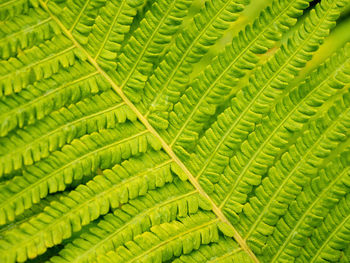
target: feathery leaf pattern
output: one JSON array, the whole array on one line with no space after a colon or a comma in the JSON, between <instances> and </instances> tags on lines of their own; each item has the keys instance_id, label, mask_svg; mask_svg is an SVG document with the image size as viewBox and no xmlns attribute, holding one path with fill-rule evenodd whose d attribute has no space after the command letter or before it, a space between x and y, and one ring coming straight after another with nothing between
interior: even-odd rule
<instances>
[{"instance_id":1,"label":"feathery leaf pattern","mask_svg":"<svg viewBox=\"0 0 350 263\"><path fill-rule=\"evenodd\" d=\"M235 262L239 263L278 262L350 262L350 42L350 36L335 40L331 37L336 23L347 25L350 0L265 0L257 12L257 2L246 0L0 0L0 262L48 262L52 263L85 262L175 262ZM337 50L320 57L322 43L329 40L336 41Z\"/></svg>"}]
</instances>

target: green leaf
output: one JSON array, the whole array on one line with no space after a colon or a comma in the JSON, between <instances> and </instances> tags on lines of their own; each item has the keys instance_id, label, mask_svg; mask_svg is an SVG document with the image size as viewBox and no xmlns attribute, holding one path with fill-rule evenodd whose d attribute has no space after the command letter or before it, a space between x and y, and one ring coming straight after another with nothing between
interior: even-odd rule
<instances>
[{"instance_id":1,"label":"green leaf","mask_svg":"<svg viewBox=\"0 0 350 263\"><path fill-rule=\"evenodd\" d=\"M273 0L269 1L221 0L0 0L0 262L47 262L51 263L88 262L240 262L244 263L297 262L350 262L350 225L350 46L346 29L350 0Z\"/></svg>"}]
</instances>

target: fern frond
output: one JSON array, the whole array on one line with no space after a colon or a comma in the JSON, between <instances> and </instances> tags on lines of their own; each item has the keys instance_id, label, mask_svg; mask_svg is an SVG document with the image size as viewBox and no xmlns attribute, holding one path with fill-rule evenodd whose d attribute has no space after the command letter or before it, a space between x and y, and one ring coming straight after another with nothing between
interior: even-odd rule
<instances>
[{"instance_id":1,"label":"fern frond","mask_svg":"<svg viewBox=\"0 0 350 263\"><path fill-rule=\"evenodd\" d=\"M342 251L341 252L340 263L345 263L349 261L350 259L350 249L348 248L346 248Z\"/></svg>"},{"instance_id":2,"label":"fern frond","mask_svg":"<svg viewBox=\"0 0 350 263\"><path fill-rule=\"evenodd\" d=\"M147 150L148 145L154 148L160 147L155 140L139 123L121 125L118 129L103 130L98 133L94 133L72 141L71 145L67 145L60 151L55 152L44 160L26 168L21 176L17 176L7 182L1 189L0 197L1 225L14 219L15 214L20 214L27 208L38 202L49 193L54 193L58 191L63 191L70 184L74 181L80 181L83 177L90 176L99 168L105 169L121 161L139 153Z\"/></svg>"},{"instance_id":3,"label":"fern frond","mask_svg":"<svg viewBox=\"0 0 350 263\"><path fill-rule=\"evenodd\" d=\"M24 223L27 222L38 215L39 214L43 212L46 207L50 205L50 203L54 201L58 201L61 197L65 196L69 193L67 191L63 191L65 192L58 193L55 195L50 195L43 199L42 199L40 203L34 205L29 209L25 210L21 215L15 217L15 220L5 225L1 226L0 230L0 234L1 238L2 239L10 229L17 228Z\"/></svg>"},{"instance_id":4,"label":"fern frond","mask_svg":"<svg viewBox=\"0 0 350 263\"><path fill-rule=\"evenodd\" d=\"M261 185L255 191L256 197L251 198L243 208L247 218L248 219L241 222L249 231L246 235L248 241L257 253L261 253L261 243L267 236L271 235L275 225L279 231L284 231L278 222L280 216L284 214L290 202L293 201L303 188L317 172L317 167L319 167L324 163L326 158L342 144L349 145L347 138L350 125L349 94L347 94L347 98L341 101L337 101L337 105L343 104L342 107L331 107L324 116L310 123L308 131L296 140L295 144L289 147L288 152L284 153L281 158L268 172L268 177L264 178ZM237 202L229 200L226 205L226 211L235 211Z\"/></svg>"},{"instance_id":5,"label":"fern frond","mask_svg":"<svg viewBox=\"0 0 350 263\"><path fill-rule=\"evenodd\" d=\"M82 233L80 237L70 243L59 253L59 257L54 257L49 261L54 263L63 262L90 262L95 260L98 255L104 255L108 252L113 250L127 242L133 240L134 237L148 230L153 226L172 221L179 217L185 217L191 214L197 213L199 209L207 210L208 206L201 198L198 192L194 191L189 183L180 181L175 177L173 182L164 186L158 185L157 191L151 190L144 195L132 200L128 203L122 205L120 209L115 210L114 215L108 214L99 222L97 227L90 228L88 232Z\"/></svg>"},{"instance_id":6,"label":"fern frond","mask_svg":"<svg viewBox=\"0 0 350 263\"><path fill-rule=\"evenodd\" d=\"M27 14L22 15L15 18L11 20L3 22L0 27L0 58L5 59L18 55L19 50L25 50L34 46L38 45L44 41L51 39L54 35L58 35L61 30L48 15L45 11L39 8L34 9L29 9Z\"/></svg>"},{"instance_id":7,"label":"fern frond","mask_svg":"<svg viewBox=\"0 0 350 263\"><path fill-rule=\"evenodd\" d=\"M177 98L172 90L167 91L153 107L168 110L163 106L172 102L174 106L167 106L170 110L168 119L163 121L169 122L169 127L163 135L172 139L168 141L172 145L177 139L181 140L181 133L189 126L192 132L200 133L202 128L209 119L215 112L216 107L223 103L227 95L231 93L239 80L245 73L245 71L253 69L259 60L258 55L265 53L282 37L282 33L292 26L296 21L296 17L300 16L303 9L308 6L308 1L273 1L259 16L253 23L249 25L237 36L233 39L231 44L224 49L226 50L217 56L209 65L193 82L186 90L182 96ZM158 119L164 114L161 110L159 113L154 113L149 116L149 120L157 127L161 123ZM156 118L154 124L151 118Z\"/></svg>"},{"instance_id":8,"label":"fern frond","mask_svg":"<svg viewBox=\"0 0 350 263\"><path fill-rule=\"evenodd\" d=\"M0 101L0 105L1 113L0 118L2 126L0 136L5 136L9 132L17 127L21 128L25 125L31 124L38 120L42 119L53 111L61 108L100 91L107 90L110 86L88 63L77 63L68 71L63 71L49 79L38 82L19 93L7 97L6 101Z\"/></svg>"},{"instance_id":9,"label":"fern frond","mask_svg":"<svg viewBox=\"0 0 350 263\"><path fill-rule=\"evenodd\" d=\"M305 261L313 262L324 261L331 261L335 262L340 260L342 250L347 249L350 239L349 231L350 225L350 209L350 196L346 195L343 199L340 200L338 205L330 211L320 226L316 228L300 254L300 258Z\"/></svg>"},{"instance_id":10,"label":"fern frond","mask_svg":"<svg viewBox=\"0 0 350 263\"><path fill-rule=\"evenodd\" d=\"M189 76L193 69L194 64L200 60L205 55L209 49L223 34L230 24L236 20L239 14L249 2L245 0L235 1L223 1L219 0L217 4L210 0L193 19L176 39L169 51L146 83L144 89L144 96L140 106L142 110L149 108L145 114L152 125L159 127L166 128L168 125L163 116L169 114L165 112L159 115L153 114L154 111L165 110L169 108L169 103L174 101L183 91L189 81Z\"/></svg>"},{"instance_id":11,"label":"fern frond","mask_svg":"<svg viewBox=\"0 0 350 263\"><path fill-rule=\"evenodd\" d=\"M190 0L168 0L164 1L155 2L140 23L140 25L131 36L118 58L117 66L118 70L114 72L113 76L115 77L117 82L123 90L129 97L133 101L140 101L141 98L140 93L145 81L152 71L157 57L164 53L165 48L171 41L173 35L175 34L187 12L188 8L192 1Z\"/></svg>"},{"instance_id":12,"label":"fern frond","mask_svg":"<svg viewBox=\"0 0 350 263\"><path fill-rule=\"evenodd\" d=\"M349 152L344 152L336 159L327 165L327 167L319 171L316 177L313 177L310 184L306 185L303 196L299 195L289 208L287 213L283 216L284 221L293 222L290 230L283 232L283 243L276 244L276 248L272 250L272 247L265 252L272 256L272 262L285 258L286 259L291 259L292 254L291 252L297 247L303 248L304 245L312 233L312 231L304 231L307 229L319 226L336 204L340 202L342 198L346 198L349 187L347 183L350 174L349 165L350 161L349 156ZM336 257L342 253L339 251L332 251L333 256ZM275 237L271 237L271 242L274 242ZM331 259L334 261L340 260L338 256L337 260ZM324 252L319 250L319 254Z\"/></svg>"},{"instance_id":13,"label":"fern frond","mask_svg":"<svg viewBox=\"0 0 350 263\"><path fill-rule=\"evenodd\" d=\"M347 21L350 0L273 0L250 4L246 0L0 0L0 263L45 262L57 263L80 262L255 262L348 262L350 257L350 187L350 46L346 29L329 34L336 22ZM324 50L318 49L325 40ZM339 34L345 35L334 41Z\"/></svg>"},{"instance_id":14,"label":"fern frond","mask_svg":"<svg viewBox=\"0 0 350 263\"><path fill-rule=\"evenodd\" d=\"M135 262L161 262L166 261L178 256L182 253L188 254L193 250L198 249L201 244L207 244L218 241L219 237L217 222L218 220L209 213L202 212L183 218L179 218L178 221L173 221L169 223L164 223L157 226L151 227L150 231L141 234L135 237L134 241L129 242L122 246L118 247L115 251L106 253L106 255L99 257L98 262L120 262L124 261Z\"/></svg>"},{"instance_id":15,"label":"fern frond","mask_svg":"<svg viewBox=\"0 0 350 263\"><path fill-rule=\"evenodd\" d=\"M166 183L173 181L173 176L171 172L171 164L166 155L162 152L152 153L137 159L132 159L114 167L110 170L103 171L103 175L98 175L92 180L83 185L78 186L76 190L63 197L57 202L53 202L39 215L25 224L22 224L19 228L8 231L5 239L0 246L3 250L1 254L6 258L16 257L21 262L24 254L31 258L43 253L46 248L61 243L62 239L66 239L71 237L72 233L80 230L82 226L86 225L100 216L107 213L112 208L116 208L132 199L140 195L144 195L150 189L161 187ZM33 248L34 249L25 251L23 248ZM15 244L10 240L16 240ZM17 246L20 241L21 245ZM147 164L142 166L139 164Z\"/></svg>"},{"instance_id":16,"label":"fern frond","mask_svg":"<svg viewBox=\"0 0 350 263\"><path fill-rule=\"evenodd\" d=\"M238 148L250 131L252 131L256 122L258 122L262 114L265 114L269 107L263 107L263 105L267 105L274 97L281 93L281 88L287 84L282 84L281 80L287 81L287 79L291 80L293 76L297 71L293 73L294 66L288 64L294 60L299 62L298 54L304 57L306 50L312 51L309 45L314 46L310 42L308 45L308 38L300 39L286 45L289 49L283 46L279 52L269 61L262 67L257 69L255 74L251 79L251 84L238 93L237 97L233 99L232 108L228 108L220 115L217 120L206 133L200 141L197 150L197 154L191 158L196 164L190 167L200 175L207 167L212 165L211 170L217 168L227 165L233 153L230 149ZM184 157L185 152L183 146L189 147L193 140L193 136L175 146L175 150ZM211 193L213 189L202 178L202 186ZM292 37L297 39L306 29L301 27L301 32L296 32ZM319 36L315 36L310 29L307 34L311 40L312 37L319 38ZM266 80L266 86L261 86L261 82L256 82L256 77L260 80ZM325 20L329 11L333 9L324 9L323 12ZM324 33L322 27L318 29L317 23L314 23L315 31L319 30ZM295 55L283 57L286 52ZM324 25L327 29L330 26L328 22ZM335 7L334 11L339 13L339 9ZM294 70L299 70L301 65ZM215 173L212 178L216 178ZM322 16L319 21L322 22ZM295 44L299 41L299 45Z\"/></svg>"},{"instance_id":17,"label":"fern frond","mask_svg":"<svg viewBox=\"0 0 350 263\"><path fill-rule=\"evenodd\" d=\"M0 97L14 93L20 92L23 89L37 81L51 77L55 73L56 73L62 68L66 68L73 65L76 61L77 52L78 52L68 39L62 35L58 35L51 39L44 42L37 47L36 46L23 52L16 57L0 61Z\"/></svg>"},{"instance_id":18,"label":"fern frond","mask_svg":"<svg viewBox=\"0 0 350 263\"><path fill-rule=\"evenodd\" d=\"M61 0L57 1L45 1L47 6L50 10L52 12L60 17L60 21L65 27L71 31L75 29L78 24L81 24L81 28L83 28L85 22L87 27L89 21L91 22L90 26L94 23L97 16L100 12L102 7L106 7L107 1L103 0L89 0L85 1L79 0Z\"/></svg>"},{"instance_id":19,"label":"fern frond","mask_svg":"<svg viewBox=\"0 0 350 263\"><path fill-rule=\"evenodd\" d=\"M40 5L38 0L5 0L0 3L0 21L5 21L10 19L16 16L27 13L30 8L36 8Z\"/></svg>"},{"instance_id":20,"label":"fern frond","mask_svg":"<svg viewBox=\"0 0 350 263\"><path fill-rule=\"evenodd\" d=\"M254 74L250 77L249 84L239 91L229 107L223 113L219 115L216 122L211 126L215 134L215 138L212 138L209 133L201 138L202 145L198 146L196 155L192 159L199 159L200 164L198 167L209 164L210 162L219 163L226 162L227 158L221 158L221 156L227 156L226 144L230 148L242 141L254 128L255 124L269 109L269 103L282 94L283 90L311 57L313 53L334 25L334 21L338 17L344 2L325 1L320 3L316 7L316 11L312 10L300 29L290 37L288 42L279 49L273 57L260 67L256 69ZM175 142L173 149L176 154L182 159L186 159L195 147L199 135L189 127L189 130L183 131L183 137Z\"/></svg>"},{"instance_id":21,"label":"fern frond","mask_svg":"<svg viewBox=\"0 0 350 263\"><path fill-rule=\"evenodd\" d=\"M106 70L114 70L116 67L116 62L117 52L119 52L126 35L130 31L130 26L138 9L145 1L141 0L133 1L128 0L118 1L108 1L91 0L87 1L64 1L64 3L55 4L54 2L49 2L48 7L61 18L61 22L69 29L77 40L98 63Z\"/></svg>"},{"instance_id":22,"label":"fern frond","mask_svg":"<svg viewBox=\"0 0 350 263\"><path fill-rule=\"evenodd\" d=\"M236 262L247 263L252 262L250 258L246 256L244 251L236 246L232 239L220 237L218 242L212 243L208 245L201 245L199 249L187 255L183 255L177 259L171 262L177 263L181 263L208 262L212 263L225 262Z\"/></svg>"},{"instance_id":23,"label":"fern frond","mask_svg":"<svg viewBox=\"0 0 350 263\"><path fill-rule=\"evenodd\" d=\"M76 104L72 104L67 107L63 107L31 125L11 133L6 137L0 139L0 163L2 168L0 175L7 174L45 158L52 152L59 149L66 144L71 142L73 139L78 138L86 134L109 128L115 128L116 125L123 123L128 120L132 121L136 121L136 116L121 100L115 92L108 90L100 95L96 95L77 102ZM68 99L75 97L67 96ZM100 90L103 86L99 85ZM49 108L45 107L46 111Z\"/></svg>"},{"instance_id":24,"label":"fern frond","mask_svg":"<svg viewBox=\"0 0 350 263\"><path fill-rule=\"evenodd\" d=\"M223 205L230 197L233 201L236 195L236 202L244 204L245 197L253 190L245 185L255 185L267 171L269 167L274 161L274 156L278 155L280 151L289 146L288 141L292 140L293 136L302 129L307 121L311 118L319 111L323 104L329 100L335 95L348 89L350 84L350 60L349 45L342 50L337 53L328 61L313 72L307 80L299 86L291 90L278 100L276 104L269 114L265 116L262 122L256 126L255 131L250 134L237 149L227 166L224 165L220 167L209 166L206 170L203 169L199 171L200 179L208 193L212 193L213 199ZM227 180L234 181L234 185L227 185ZM220 178L221 172L224 178Z\"/></svg>"}]
</instances>

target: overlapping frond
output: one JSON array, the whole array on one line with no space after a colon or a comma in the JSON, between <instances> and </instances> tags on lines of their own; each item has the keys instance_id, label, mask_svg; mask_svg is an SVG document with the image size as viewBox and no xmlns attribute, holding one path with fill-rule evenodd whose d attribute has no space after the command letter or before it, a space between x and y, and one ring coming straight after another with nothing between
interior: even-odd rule
<instances>
[{"instance_id":1,"label":"overlapping frond","mask_svg":"<svg viewBox=\"0 0 350 263\"><path fill-rule=\"evenodd\" d=\"M290 229L280 232L279 237L283 242L276 245L275 249L270 248L266 252L273 254L272 263L282 259L290 260L301 254L293 252L295 247L303 248L312 234L311 229L319 228L325 221L328 214L338 203L342 204L347 198L349 187L348 183L349 171L349 152L346 151L330 163L325 168L318 170L317 175L311 178L311 183L306 185L303 191L304 194L300 194L288 209L288 211L283 217L285 222L288 222ZM331 250L328 256L332 255L330 260L337 261L341 258L342 250L346 248L346 244L349 240L349 235L343 239L343 247L336 246L337 249ZM323 253L328 254L321 248L318 253L319 255ZM324 242L324 248L329 245ZM269 239L273 240L275 235Z\"/></svg>"},{"instance_id":2,"label":"overlapping frond","mask_svg":"<svg viewBox=\"0 0 350 263\"><path fill-rule=\"evenodd\" d=\"M155 127L160 128L169 126L167 130L160 133L168 138L172 138L168 141L172 146L177 140L188 142L192 137L196 138L213 114L215 114L217 107L225 103L225 97L234 92L234 88L240 79L244 76L245 72L254 68L259 59L258 55L266 52L273 47L276 42L281 39L283 33L296 22L296 18L302 14L302 10L308 6L308 1L273 1L259 16L253 23L249 25L237 36L233 39L231 44L225 48L225 51L218 55L212 63L191 83L182 96L175 96L174 92L170 90L157 102L161 111L156 114L159 115L154 123ZM175 104L173 106L163 107L169 103ZM155 113L150 115L150 120L155 117ZM163 116L169 116L165 119L159 120ZM152 106L157 110L157 104ZM163 122L167 123L165 126Z\"/></svg>"},{"instance_id":3,"label":"overlapping frond","mask_svg":"<svg viewBox=\"0 0 350 263\"><path fill-rule=\"evenodd\" d=\"M62 68L66 68L72 65L76 62L75 58L74 47L68 39L62 35L58 35L43 43L23 51L15 57L5 60L0 61L1 71L0 84L1 96L19 92L24 88L31 84L34 84L36 81L48 78L59 71Z\"/></svg>"},{"instance_id":4,"label":"overlapping frond","mask_svg":"<svg viewBox=\"0 0 350 263\"><path fill-rule=\"evenodd\" d=\"M234 215L233 211L239 212L246 201L246 196L252 191L252 187L247 187L247 185L257 185L275 160L275 156L279 154L284 148L289 147L289 143L293 138L294 134L304 128L305 123L316 114L323 104L334 96L341 93L349 88L350 83L349 72L350 54L347 45L346 49L340 51L322 66L313 72L311 76L303 83L299 86L291 90L278 100L276 104L271 110L242 143L227 165L219 168L211 167L202 172L200 180L207 185L208 191L212 192L213 198L223 206L230 198L231 206L227 209ZM233 187L227 184L227 181L234 181ZM219 175L222 170L223 179Z\"/></svg>"},{"instance_id":5,"label":"overlapping frond","mask_svg":"<svg viewBox=\"0 0 350 263\"><path fill-rule=\"evenodd\" d=\"M344 7L349 6L349 0L322 0L309 6L310 0L271 0L254 21L243 21L255 3L244 0L19 0L0 0L0 262L12 263L29 261L58 263L83 262L348 262L350 257L349 180L350 154L350 44L345 45L309 74L316 62L308 63L335 24ZM230 29L246 23L243 30L230 39ZM230 42L220 53L211 49L222 45L219 41Z\"/></svg>"},{"instance_id":6,"label":"overlapping frond","mask_svg":"<svg viewBox=\"0 0 350 263\"><path fill-rule=\"evenodd\" d=\"M349 93L343 101L337 101L337 105L342 104L343 107L331 107L324 116L310 123L308 129L303 135L298 138L294 144L290 146L288 151L282 155L280 160L268 171L268 176L264 178L261 185L255 189L255 196L249 199L247 204L243 208L245 215L241 221L242 225L249 230L246 235L248 240L253 245L257 247L257 253L261 248L261 244L266 237L272 234L275 227L281 232L285 232L284 225L286 228L293 226L286 223L281 217L286 211L289 205L317 173L317 169L329 161L327 158L343 144L348 145L349 141L347 140L349 129L349 110L345 110L349 107ZM230 207L230 200L226 206ZM271 240L271 242L279 242L276 240Z\"/></svg>"},{"instance_id":7,"label":"overlapping frond","mask_svg":"<svg viewBox=\"0 0 350 263\"><path fill-rule=\"evenodd\" d=\"M115 70L116 66L115 60L123 42L129 30L138 9L145 1L141 0L133 1L128 0L118 1L102 1L98 0L78 1L60 1L59 3L49 2L48 6L53 13L60 17L60 20L69 31L71 31L76 40L80 43L93 58L97 60L102 68L107 69Z\"/></svg>"},{"instance_id":8,"label":"overlapping frond","mask_svg":"<svg viewBox=\"0 0 350 263\"><path fill-rule=\"evenodd\" d=\"M39 1L37 0L2 0L0 4L0 21L5 21L14 17L16 17L19 15L27 13L29 9L33 8L37 8L39 5Z\"/></svg>"},{"instance_id":9,"label":"overlapping frond","mask_svg":"<svg viewBox=\"0 0 350 263\"><path fill-rule=\"evenodd\" d=\"M163 262L179 256L183 253L186 254L190 253L193 249L198 249L201 244L207 244L215 242L219 239L218 226L217 227L218 219L208 213L197 213L197 214L168 223L164 223L153 227L148 231L141 234L135 237L134 241L128 242L123 246L117 247L115 251L109 252L105 255L100 257L98 262L122 262L126 260L130 262Z\"/></svg>"},{"instance_id":10,"label":"overlapping frond","mask_svg":"<svg viewBox=\"0 0 350 263\"><path fill-rule=\"evenodd\" d=\"M256 69L254 74L249 78L249 84L239 91L230 104L210 127L199 141L196 149L193 144L198 135L190 130L185 133L183 139L176 141L173 148L175 152L183 159L188 158L191 151L195 148L196 153L192 160L198 160L195 168L205 166L212 162L227 162L225 157L227 154L225 148L234 149L234 144L238 145L253 130L255 125L260 119L269 109L269 105L277 96L282 94L283 90L311 57L312 54L327 35L335 20L339 16L340 10L338 5L344 5L340 2L327 1L319 3L316 7L317 12L312 10L299 29L290 37L288 42L279 49L274 56L260 67Z\"/></svg>"},{"instance_id":11,"label":"overlapping frond","mask_svg":"<svg viewBox=\"0 0 350 263\"><path fill-rule=\"evenodd\" d=\"M230 158L233 154L232 149L238 149L250 131L252 131L262 115L266 114L269 110L268 104L276 97L300 69L310 57L309 53L317 48L316 39L321 40L327 33L329 28L332 24L330 21L336 18L338 10L334 2L324 2L325 6L319 5L318 16L314 22L314 31L306 27L307 18L304 23L290 38L291 40L278 51L273 58L264 65L256 70L256 72L250 79L250 84L242 89L233 100L230 107L225 110L218 118L211 127L204 135L198 143L196 156L191 157L193 170L200 175L208 170L208 177L210 176L215 183L218 179L221 169L230 163ZM175 151L186 158L184 147L192 141L190 137L175 146ZM252 176L246 178L251 182L245 182L243 187L248 188L260 183L259 176ZM213 192L212 183L205 178L199 178L205 190L209 193ZM246 144L242 144L243 151L249 151ZM309 19L317 13L311 13ZM239 196L242 200L244 203L244 196ZM232 213L233 211L231 206L228 210ZM238 162L244 163L244 160L238 160ZM224 203L218 202L219 207ZM335 11L332 12L332 4ZM227 180L222 183L228 184ZM265 85L260 84L265 81ZM224 195L221 191L220 196Z\"/></svg>"},{"instance_id":12,"label":"overlapping frond","mask_svg":"<svg viewBox=\"0 0 350 263\"><path fill-rule=\"evenodd\" d=\"M136 102L141 100L141 91L145 81L152 71L159 57L164 54L166 47L171 41L174 34L175 34L187 12L188 8L192 1L190 0L168 0L153 3L149 11L146 12L145 17L141 20L138 28L133 33L128 40L126 45L122 49L117 61L117 69L113 74L117 83L129 97L131 100Z\"/></svg>"},{"instance_id":13,"label":"overlapping frond","mask_svg":"<svg viewBox=\"0 0 350 263\"><path fill-rule=\"evenodd\" d=\"M240 262L245 263L252 262L251 259L246 257L245 252L241 248L237 247L231 239L224 238L220 238L217 242L207 245L203 245L196 251L188 255L183 255L179 258L173 261L174 263L201 262L208 262L212 263L217 262L215 263L222 262Z\"/></svg>"},{"instance_id":14,"label":"overlapping frond","mask_svg":"<svg viewBox=\"0 0 350 263\"><path fill-rule=\"evenodd\" d=\"M70 262L74 260L85 262L96 259L97 255L103 255L123 245L127 245L132 241L136 242L157 228L171 228L174 224L175 230L169 237L177 247L184 237L193 238L193 230L197 228L202 240L192 249L198 249L200 244L206 244L216 241L219 236L217 231L224 228L213 214L203 212L211 209L210 204L187 182L182 182L178 179L177 166L166 154L160 151L151 151L143 155L130 159L102 172L84 185L80 185L73 191L57 200L50 203L43 212L16 228L7 230L5 237L0 244L2 258L3 262L22 261L34 257L45 252L46 248L61 243L63 239L69 238L82 227L104 214L108 213L110 209L115 209L114 215L109 214L95 227L85 232L60 252L60 256L52 258L51 262ZM159 243L154 250L155 243L150 242L150 256L159 257ZM201 228L202 223L209 226L206 231ZM162 242L167 249L172 245L167 242ZM183 226L176 219L185 221ZM184 231L183 235L178 235L179 230ZM139 255L141 261L145 258ZM82 254L81 249L86 249ZM186 222L191 222L187 226Z\"/></svg>"},{"instance_id":15,"label":"overlapping frond","mask_svg":"<svg viewBox=\"0 0 350 263\"><path fill-rule=\"evenodd\" d=\"M92 97L90 97L69 106L60 108L39 121L27 126L23 129L15 130L6 137L0 138L0 150L1 154L0 161L2 169L0 173L6 175L21 168L25 165L30 165L46 157L52 152L71 142L73 139L78 138L88 133L96 132L103 129L112 128L128 120L131 121L136 121L136 116L121 100L113 91L109 90Z\"/></svg>"},{"instance_id":16,"label":"overlapping frond","mask_svg":"<svg viewBox=\"0 0 350 263\"><path fill-rule=\"evenodd\" d=\"M180 95L184 90L189 81L189 77L195 64L206 54L209 49L223 34L225 30L227 30L231 23L237 19L239 14L250 1L244 0L233 0L221 1L208 1L200 11L183 30L176 39L165 56L144 85L144 95L139 106L145 113L150 123L159 128L164 128L168 127L167 120L163 117L168 115L167 110L171 109L171 104L175 102Z\"/></svg>"},{"instance_id":17,"label":"overlapping frond","mask_svg":"<svg viewBox=\"0 0 350 263\"><path fill-rule=\"evenodd\" d=\"M315 215L317 217L313 226L314 230L312 234L304 233L310 238L304 241L305 245L302 249L299 255L302 260L311 262L326 261L336 262L341 260L343 251L347 249L350 240L349 231L349 198L348 189L349 187L347 178L343 178L340 182L336 182L335 189L331 192L333 192L325 201ZM338 176L349 176L348 168L342 171L336 168L343 168L342 165L338 167L336 162L332 168L332 172L328 171L330 175L335 170L339 172ZM345 162L345 166L349 167L348 159L343 161L343 165ZM343 189L345 189L345 193L343 193ZM344 158L345 160L348 156ZM289 254L293 256L290 252Z\"/></svg>"},{"instance_id":18,"label":"overlapping frond","mask_svg":"<svg viewBox=\"0 0 350 263\"><path fill-rule=\"evenodd\" d=\"M0 232L0 236L4 237L9 229L16 228L18 227L25 222L27 222L32 218L36 216L40 213L43 212L46 207L50 205L51 202L59 200L61 197L67 195L68 193L66 190L65 192L61 192L56 194L57 195L49 195L41 201L41 202L34 205L29 209L25 210L22 214L16 217L15 220L1 227Z\"/></svg>"},{"instance_id":19,"label":"overlapping frond","mask_svg":"<svg viewBox=\"0 0 350 263\"><path fill-rule=\"evenodd\" d=\"M171 184L158 184L156 190L150 190L143 196L138 197L121 206L121 209L116 209L113 214L108 214L100 221L96 227L92 227L88 232L82 233L79 237L68 244L59 252L59 256L52 257L49 262L69 262L73 261L80 262L86 262L93 261L98 255L102 255L121 245L125 242L132 240L135 236L149 230L151 226L175 220L178 216L182 217L196 213L199 209L205 211L210 209L210 207L191 186L188 182L179 180L175 177ZM171 167L171 163L167 163L168 168Z\"/></svg>"},{"instance_id":20,"label":"overlapping frond","mask_svg":"<svg viewBox=\"0 0 350 263\"><path fill-rule=\"evenodd\" d=\"M74 181L81 181L83 177L90 176L99 168L104 169L110 166L139 153L147 150L148 144L156 148L160 146L145 129L139 123L133 124L126 124L114 129L103 130L98 133L93 133L74 140L68 145L66 145L59 151L54 152L47 158L37 163L27 167L23 170L21 175L16 176L5 183L1 188L0 198L1 202L1 224L14 220L14 216L23 212L25 208L29 208L33 203L37 203L48 194L63 190Z\"/></svg>"},{"instance_id":21,"label":"overlapping frond","mask_svg":"<svg viewBox=\"0 0 350 263\"><path fill-rule=\"evenodd\" d=\"M2 124L1 129L1 136L5 136L10 131L18 127L22 128L24 125L31 124L41 119L53 111L69 105L80 100L90 95L110 88L109 84L92 68L87 63L78 63L69 69L70 71L63 71L46 80L35 82L33 86L17 94L6 97L6 103L5 100L0 102L1 114L0 119Z\"/></svg>"},{"instance_id":22,"label":"overlapping frond","mask_svg":"<svg viewBox=\"0 0 350 263\"><path fill-rule=\"evenodd\" d=\"M53 202L40 214L28 222L13 230L8 231L5 241L0 245L3 250L1 254L4 255L4 261L12 261L11 257L17 258L17 260L22 261L27 257L31 258L43 253L46 248L61 243L62 239L67 239L75 232L79 231L81 227L96 219L101 215L105 214L112 208L116 208L134 198L140 195L144 195L150 189L161 187L166 183L171 182L173 178L171 171L171 164L166 155L159 152L155 153L151 153L138 159L132 159L114 167L110 170L103 170L102 175L98 175L84 185L80 185L66 196L62 197L59 201ZM22 246L18 246L18 242L23 242ZM147 165L140 166L143 162Z\"/></svg>"},{"instance_id":23,"label":"overlapping frond","mask_svg":"<svg viewBox=\"0 0 350 263\"><path fill-rule=\"evenodd\" d=\"M51 38L60 31L59 27L57 26L49 15L41 9L37 8L38 9L29 9L28 13L18 16L14 20L4 21L1 26L0 31L0 57L3 59L10 59L8 58L13 57L17 54L18 48L23 50L29 47L31 47Z\"/></svg>"}]
</instances>

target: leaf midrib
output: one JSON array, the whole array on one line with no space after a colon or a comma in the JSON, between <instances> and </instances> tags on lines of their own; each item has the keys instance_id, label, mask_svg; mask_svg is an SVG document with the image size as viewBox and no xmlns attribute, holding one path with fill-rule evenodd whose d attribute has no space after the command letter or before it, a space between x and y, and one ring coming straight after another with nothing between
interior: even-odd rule
<instances>
[{"instance_id":1,"label":"leaf midrib","mask_svg":"<svg viewBox=\"0 0 350 263\"><path fill-rule=\"evenodd\" d=\"M57 17L52 14L43 0L38 0L42 6L59 26L60 26L64 34L72 41L75 46L83 52L87 59L106 80L110 83L112 87L122 99L130 108L137 116L141 123L145 126L147 130L157 138L160 142L164 150L179 166L188 177L190 181L195 188L204 198L208 200L212 207L212 209L215 214L221 221L225 223L230 227L234 234L233 235L236 241L254 262L259 263L259 261L256 256L248 246L245 241L238 232L224 215L211 198L207 194L202 188L196 179L182 162L175 154L170 147L148 122L148 121L141 113L131 101L129 100L121 89L112 79L98 64L89 54L77 41L72 35L64 26Z\"/></svg>"}]
</instances>

